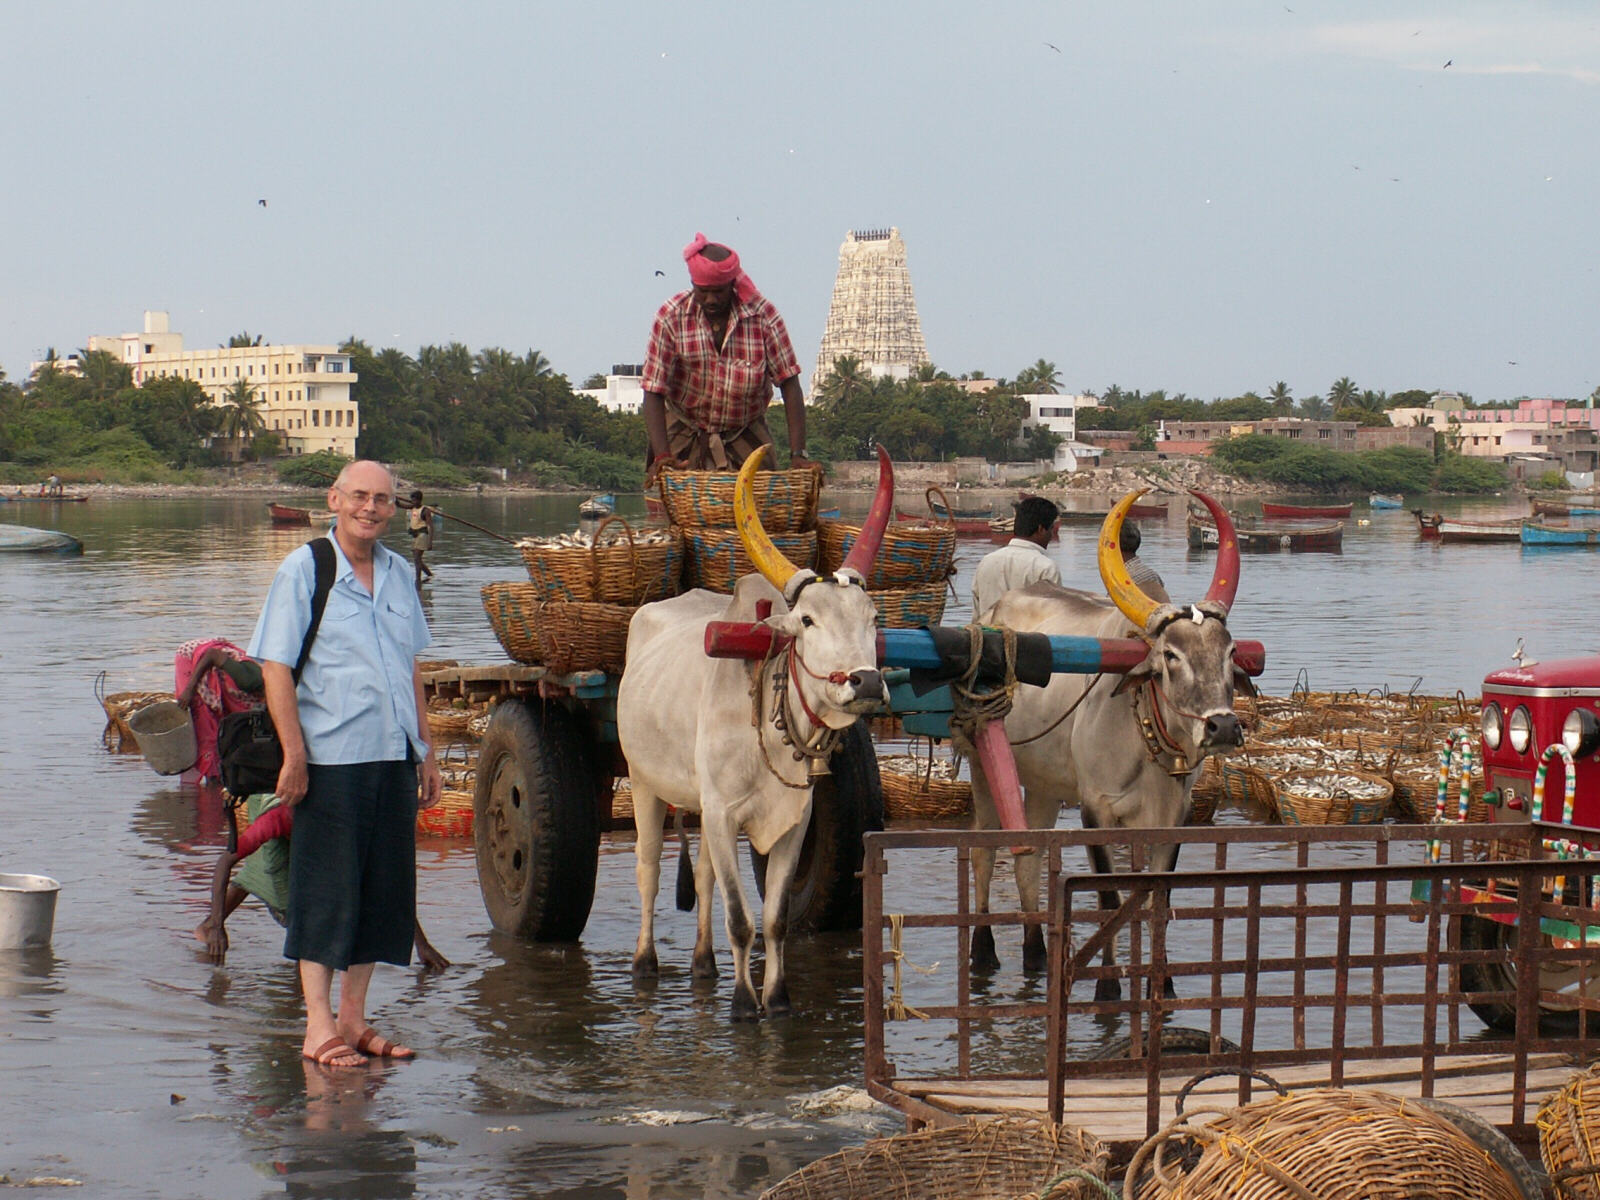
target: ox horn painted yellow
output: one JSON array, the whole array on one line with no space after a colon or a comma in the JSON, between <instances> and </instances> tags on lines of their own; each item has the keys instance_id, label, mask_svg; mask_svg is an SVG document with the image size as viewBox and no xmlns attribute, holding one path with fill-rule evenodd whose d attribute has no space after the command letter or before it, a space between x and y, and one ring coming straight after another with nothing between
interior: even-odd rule
<instances>
[{"instance_id":1,"label":"ox horn painted yellow","mask_svg":"<svg viewBox=\"0 0 1600 1200\"><path fill-rule=\"evenodd\" d=\"M748 457L739 471L733 501L735 523L745 550L760 573L782 592L799 571L774 544L762 525L752 497L753 479L767 453L768 447L763 445Z\"/></svg>"},{"instance_id":2,"label":"ox horn painted yellow","mask_svg":"<svg viewBox=\"0 0 1600 1200\"><path fill-rule=\"evenodd\" d=\"M1130 492L1123 496L1107 516L1101 528L1097 558L1100 574L1109 596L1119 610L1140 629L1144 629L1150 616L1158 606L1158 602L1146 595L1133 581L1127 569L1120 547L1121 530L1129 510L1136 501L1151 489L1146 488Z\"/></svg>"}]
</instances>

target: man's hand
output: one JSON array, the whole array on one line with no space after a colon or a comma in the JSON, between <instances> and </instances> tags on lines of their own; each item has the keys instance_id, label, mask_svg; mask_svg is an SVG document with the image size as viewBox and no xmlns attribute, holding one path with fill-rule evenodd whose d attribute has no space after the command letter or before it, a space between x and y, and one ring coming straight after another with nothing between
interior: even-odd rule
<instances>
[{"instance_id":1,"label":"man's hand","mask_svg":"<svg viewBox=\"0 0 1600 1200\"><path fill-rule=\"evenodd\" d=\"M221 922L208 917L195 931L196 935L203 943L207 960L215 964L220 964L224 962L229 943L225 930Z\"/></svg>"},{"instance_id":2,"label":"man's hand","mask_svg":"<svg viewBox=\"0 0 1600 1200\"><path fill-rule=\"evenodd\" d=\"M431 747L418 768L419 796L419 809L429 809L438 804L442 796L442 777Z\"/></svg>"},{"instance_id":3,"label":"man's hand","mask_svg":"<svg viewBox=\"0 0 1600 1200\"><path fill-rule=\"evenodd\" d=\"M646 471L644 486L646 491L654 486L660 469L665 465L670 465L675 469L683 469L685 465L681 460L670 454L662 454L655 457Z\"/></svg>"},{"instance_id":4,"label":"man's hand","mask_svg":"<svg viewBox=\"0 0 1600 1200\"><path fill-rule=\"evenodd\" d=\"M283 803L291 807L298 805L304 797L308 788L308 771L306 761L303 755L293 756L286 752L283 764L274 791Z\"/></svg>"},{"instance_id":5,"label":"man's hand","mask_svg":"<svg viewBox=\"0 0 1600 1200\"><path fill-rule=\"evenodd\" d=\"M801 452L791 453L790 462L791 469L806 469L821 470L820 466Z\"/></svg>"}]
</instances>

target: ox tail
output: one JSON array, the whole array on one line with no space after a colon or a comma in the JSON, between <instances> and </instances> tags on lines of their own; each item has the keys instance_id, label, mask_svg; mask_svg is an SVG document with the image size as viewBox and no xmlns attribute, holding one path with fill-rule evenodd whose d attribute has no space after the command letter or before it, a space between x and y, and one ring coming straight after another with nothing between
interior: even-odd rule
<instances>
[{"instance_id":1,"label":"ox tail","mask_svg":"<svg viewBox=\"0 0 1600 1200\"><path fill-rule=\"evenodd\" d=\"M674 809L675 830L679 843L678 873L676 883L676 906L678 910L688 912L694 909L696 901L696 887L693 864L691 859L688 836L686 832L684 810L680 807Z\"/></svg>"}]
</instances>

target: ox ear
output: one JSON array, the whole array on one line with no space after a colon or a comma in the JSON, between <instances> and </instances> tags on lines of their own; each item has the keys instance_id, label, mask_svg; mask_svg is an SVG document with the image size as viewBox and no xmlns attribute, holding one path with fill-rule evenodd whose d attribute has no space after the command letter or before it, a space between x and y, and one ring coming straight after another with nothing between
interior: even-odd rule
<instances>
[{"instance_id":1,"label":"ox ear","mask_svg":"<svg viewBox=\"0 0 1600 1200\"><path fill-rule=\"evenodd\" d=\"M1137 667L1125 673L1111 693L1115 696L1120 696L1142 685L1153 677L1153 668L1148 658Z\"/></svg>"},{"instance_id":2,"label":"ox ear","mask_svg":"<svg viewBox=\"0 0 1600 1200\"><path fill-rule=\"evenodd\" d=\"M800 618L792 612L776 613L766 619L762 622L780 634L792 637L797 637L801 631L802 627Z\"/></svg>"},{"instance_id":3,"label":"ox ear","mask_svg":"<svg viewBox=\"0 0 1600 1200\"><path fill-rule=\"evenodd\" d=\"M1244 670L1235 664L1232 673L1232 678L1236 695L1242 695L1254 698L1259 695L1259 691L1252 679Z\"/></svg>"}]
</instances>

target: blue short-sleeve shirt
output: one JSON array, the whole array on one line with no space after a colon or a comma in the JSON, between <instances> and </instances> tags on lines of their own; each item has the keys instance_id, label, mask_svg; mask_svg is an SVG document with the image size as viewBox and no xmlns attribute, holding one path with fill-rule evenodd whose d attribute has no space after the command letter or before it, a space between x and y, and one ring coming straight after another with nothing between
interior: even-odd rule
<instances>
[{"instance_id":1,"label":"blue short-sleeve shirt","mask_svg":"<svg viewBox=\"0 0 1600 1200\"><path fill-rule=\"evenodd\" d=\"M420 760L425 744L419 736L413 673L416 656L432 641L413 582L411 565L405 558L382 544L374 546L373 594L367 594L336 539L329 536L335 550L335 579L312 650L297 686L299 717L310 763L324 765L403 760L413 748ZM248 648L249 656L294 667L310 619L316 567L308 545L290 553L277 570Z\"/></svg>"}]
</instances>

